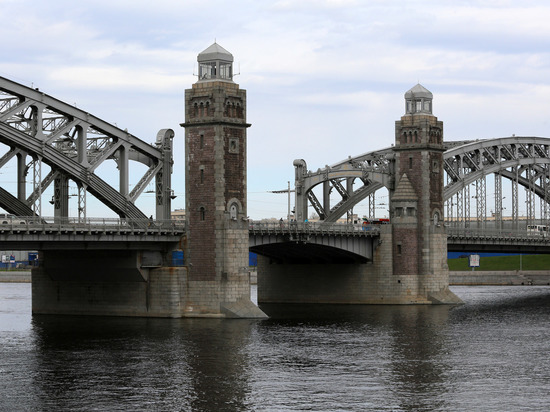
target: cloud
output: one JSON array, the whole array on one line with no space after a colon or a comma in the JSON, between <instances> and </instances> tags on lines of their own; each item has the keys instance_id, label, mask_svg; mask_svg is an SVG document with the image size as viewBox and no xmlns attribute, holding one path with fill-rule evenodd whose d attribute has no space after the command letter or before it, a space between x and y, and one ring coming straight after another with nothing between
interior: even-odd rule
<instances>
[{"instance_id":1,"label":"cloud","mask_svg":"<svg viewBox=\"0 0 550 412\"><path fill-rule=\"evenodd\" d=\"M419 81L434 93L434 112L444 123L446 139L481 138L513 134L549 135L545 114L550 111L550 27L546 21L550 8L544 1L473 0L450 2L413 0L408 2L341 0L269 1L208 2L159 0L155 2L136 0L77 2L66 0L43 2L0 0L3 18L0 34L5 41L0 75L36 87L64 101L76 102L78 106L149 141L161 127L175 128L178 147L175 170L182 174L183 154L183 90L195 82L196 56L215 40L234 55L236 70L241 74L234 79L248 92L249 150L249 187L257 191L280 188L293 178L292 160L303 157L313 169L334 163L346 157L389 146L393 142L394 122L404 113L403 93Z\"/></svg>"}]
</instances>

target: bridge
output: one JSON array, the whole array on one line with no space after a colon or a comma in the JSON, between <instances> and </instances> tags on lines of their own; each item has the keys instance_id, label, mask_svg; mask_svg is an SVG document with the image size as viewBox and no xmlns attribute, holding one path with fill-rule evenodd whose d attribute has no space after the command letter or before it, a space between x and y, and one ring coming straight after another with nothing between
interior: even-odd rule
<instances>
[{"instance_id":1,"label":"bridge","mask_svg":"<svg viewBox=\"0 0 550 412\"><path fill-rule=\"evenodd\" d=\"M0 243L4 250L82 250L86 249L119 250L137 249L162 250L168 245L178 244L185 233L185 224L171 220L129 219L103 218L89 218L83 219L76 217L57 218L53 217L20 217L6 222L0 222Z\"/></svg>"},{"instance_id":2,"label":"bridge","mask_svg":"<svg viewBox=\"0 0 550 412\"><path fill-rule=\"evenodd\" d=\"M446 212L445 219L448 226L457 227L509 227L517 229L537 223L549 225L549 186L550 138L513 136L486 140L444 142L444 159L445 185L443 194ZM297 220L302 221L308 217L308 207L312 208L324 223L335 222L344 215L350 223L353 213L353 207L365 199L369 207L368 218L375 218L376 202L375 193L381 189L392 190L395 184L393 149L391 147L352 157L314 171L307 170L307 163L301 159L294 161L296 176L296 206ZM506 193L509 199L508 220L505 216L503 202ZM520 212L520 199L526 209L523 217ZM339 198L331 205L331 194L338 194ZM488 184L495 185L492 194L488 196ZM503 188L503 179L508 181L510 189Z\"/></svg>"},{"instance_id":3,"label":"bridge","mask_svg":"<svg viewBox=\"0 0 550 412\"><path fill-rule=\"evenodd\" d=\"M250 221L250 250L278 262L304 263L309 264L342 263L366 263L372 261L374 251L379 242L380 234L385 226L371 225L365 227L355 224L338 223L328 224L321 222L295 223L290 224L274 222ZM550 236L547 232L537 231L527 231L526 229L486 228L447 226L447 246L449 251L460 252L476 252L542 254L550 253Z\"/></svg>"},{"instance_id":4,"label":"bridge","mask_svg":"<svg viewBox=\"0 0 550 412\"><path fill-rule=\"evenodd\" d=\"M398 303L456 303L447 287L446 250L483 250L548 252L548 191L550 138L514 136L487 140L443 142L443 125L432 113L432 94L419 84L405 94L406 113L396 124L396 142L391 147L366 153L311 171L303 159L295 160L295 221L270 225L247 221L246 204L246 94L232 81L232 55L215 43L199 55L200 79L186 93L186 192L187 226L170 221L173 129L161 129L152 144L41 91L0 77L0 141L7 149L0 159L1 171L15 170L12 183L0 188L0 206L12 219L0 226L0 242L4 247L40 250L40 265L33 273L33 313L111 314L137 316L199 316L260 317L264 315L250 302L246 263L249 248L259 253L259 301L267 302ZM387 193L391 224L365 230L354 225L354 208L363 201L368 203L368 219L376 218L378 190ZM154 185L155 218L148 218L135 203L148 186ZM118 216L117 220L89 218L88 205L99 202ZM170 265L170 252L182 249L187 253L185 267L175 268ZM43 217L43 202L52 204L54 217ZM319 223L307 222L309 207L319 216ZM70 197L77 197L76 213L70 214ZM50 185L54 187L51 199L44 198ZM70 182L78 191L70 194Z\"/></svg>"}]
</instances>

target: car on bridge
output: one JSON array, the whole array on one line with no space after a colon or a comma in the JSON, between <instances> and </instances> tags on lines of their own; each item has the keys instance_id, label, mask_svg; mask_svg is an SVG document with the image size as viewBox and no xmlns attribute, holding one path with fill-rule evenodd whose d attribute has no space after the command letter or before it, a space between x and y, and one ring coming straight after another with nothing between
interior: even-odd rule
<instances>
[{"instance_id":1,"label":"car on bridge","mask_svg":"<svg viewBox=\"0 0 550 412\"><path fill-rule=\"evenodd\" d=\"M19 224L24 224L26 223L24 219L21 219L16 216L12 214L0 214L0 225L5 225L10 224L8 225Z\"/></svg>"}]
</instances>

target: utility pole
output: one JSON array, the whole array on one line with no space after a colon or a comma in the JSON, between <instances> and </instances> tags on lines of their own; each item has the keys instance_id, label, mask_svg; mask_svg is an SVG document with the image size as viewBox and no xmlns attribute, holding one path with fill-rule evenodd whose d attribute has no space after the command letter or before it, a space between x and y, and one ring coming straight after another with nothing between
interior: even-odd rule
<instances>
[{"instance_id":1,"label":"utility pole","mask_svg":"<svg viewBox=\"0 0 550 412\"><path fill-rule=\"evenodd\" d=\"M287 222L290 223L291 207L291 193L294 193L295 191L296 190L291 190L290 185L290 181L288 181L288 189L282 190L269 191L271 192L269 193L288 193L288 207L287 218Z\"/></svg>"}]
</instances>

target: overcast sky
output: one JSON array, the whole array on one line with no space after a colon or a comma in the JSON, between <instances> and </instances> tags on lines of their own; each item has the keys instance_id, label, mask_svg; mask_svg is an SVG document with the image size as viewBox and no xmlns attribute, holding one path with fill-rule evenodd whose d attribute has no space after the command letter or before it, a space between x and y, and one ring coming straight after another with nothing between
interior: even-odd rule
<instances>
[{"instance_id":1,"label":"overcast sky","mask_svg":"<svg viewBox=\"0 0 550 412\"><path fill-rule=\"evenodd\" d=\"M270 190L285 189L294 178L293 159L304 158L313 171L351 156L390 146L394 139L394 122L404 114L404 93L419 82L434 94L433 113L444 122L445 140L482 139L514 135L550 137L550 2L543 0L473 0L469 1L421 0L305 0L295 1L93 0L0 0L2 51L0 76L40 89L51 96L75 105L152 143L159 128L175 129L174 186L177 195L172 208L184 208L184 130L178 125L184 121L184 90L197 80L196 55L215 41L234 55L239 86L248 92L248 182L248 212L251 218L286 216L287 195L265 193Z\"/></svg>"}]
</instances>

